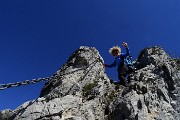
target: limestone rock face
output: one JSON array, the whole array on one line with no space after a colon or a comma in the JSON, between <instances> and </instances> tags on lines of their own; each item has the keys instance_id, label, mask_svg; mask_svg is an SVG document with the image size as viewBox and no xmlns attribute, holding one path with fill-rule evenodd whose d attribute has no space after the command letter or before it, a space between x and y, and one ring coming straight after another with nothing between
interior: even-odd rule
<instances>
[{"instance_id":1,"label":"limestone rock face","mask_svg":"<svg viewBox=\"0 0 180 120\"><path fill-rule=\"evenodd\" d=\"M177 63L171 58L170 58L162 48L155 46L156 47L147 48L141 51L139 57L136 61L137 70L133 73L130 76L131 83L129 88L124 89L123 93L118 96L109 106L110 110L109 119L114 120L121 120L125 119L132 120L180 120L180 98L179 100L180 92L180 73Z\"/></svg>"},{"instance_id":2,"label":"limestone rock face","mask_svg":"<svg viewBox=\"0 0 180 120\"><path fill-rule=\"evenodd\" d=\"M32 101L28 101L13 111L11 114L6 111L1 111L0 119L21 120L86 120L105 119L104 111L106 107L105 100L105 95L110 93L113 89L111 84L106 74L104 73L103 60L96 49L91 47L86 47L82 46L76 51L72 55L68 60L57 72L50 80L46 83L41 92L40 97Z\"/></svg>"},{"instance_id":3,"label":"limestone rock face","mask_svg":"<svg viewBox=\"0 0 180 120\"><path fill-rule=\"evenodd\" d=\"M106 75L103 65L103 59L95 48L82 46L72 54L65 64L55 73L42 89L40 96L36 99L23 104L14 110L4 110L0 111L0 120L179 120L180 116L180 75L179 60L173 59L161 48L157 46L143 49L138 58L134 63L137 69L129 75L130 83L128 87L125 87L112 82Z\"/></svg>"}]
</instances>

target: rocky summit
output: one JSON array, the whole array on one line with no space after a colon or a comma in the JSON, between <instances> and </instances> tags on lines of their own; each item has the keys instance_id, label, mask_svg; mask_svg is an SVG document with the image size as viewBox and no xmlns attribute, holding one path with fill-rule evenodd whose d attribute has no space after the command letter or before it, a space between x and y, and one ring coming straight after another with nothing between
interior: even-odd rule
<instances>
[{"instance_id":1,"label":"rocky summit","mask_svg":"<svg viewBox=\"0 0 180 120\"><path fill-rule=\"evenodd\" d=\"M128 86L125 87L113 82L106 74L103 65L104 62L98 51L92 47L82 46L72 54L67 61L51 78L44 86L41 91L39 98L26 102L14 110L4 110L0 111L0 120L179 120L180 118L180 59L172 58L160 47L156 46L143 49L140 53L138 58L133 62L137 70L129 75L130 82Z\"/></svg>"}]
</instances>

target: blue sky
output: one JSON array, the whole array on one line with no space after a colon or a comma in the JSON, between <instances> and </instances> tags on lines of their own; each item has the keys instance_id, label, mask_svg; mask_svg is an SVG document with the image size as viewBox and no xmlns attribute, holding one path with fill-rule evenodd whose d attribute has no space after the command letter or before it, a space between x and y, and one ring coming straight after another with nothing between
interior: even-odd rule
<instances>
[{"instance_id":1,"label":"blue sky","mask_svg":"<svg viewBox=\"0 0 180 120\"><path fill-rule=\"evenodd\" d=\"M36 78L51 76L62 66L73 52L81 46L85 46L96 47L99 51L105 62L109 63L113 62L113 57L108 53L108 49L114 45L121 45L122 41L128 42L133 59L136 59L141 49L142 49L148 46L160 45L165 49L173 56L180 56L179 44L180 44L180 0L15 0L1 0L0 3L0 69L0 84L17 82L18 81L30 80ZM14 109L26 101L34 99L38 97L43 86L44 82L33 85L23 86L16 88L10 88L0 92L0 110L7 109ZM107 74L113 79L117 81L117 73L116 69L106 69Z\"/></svg>"}]
</instances>

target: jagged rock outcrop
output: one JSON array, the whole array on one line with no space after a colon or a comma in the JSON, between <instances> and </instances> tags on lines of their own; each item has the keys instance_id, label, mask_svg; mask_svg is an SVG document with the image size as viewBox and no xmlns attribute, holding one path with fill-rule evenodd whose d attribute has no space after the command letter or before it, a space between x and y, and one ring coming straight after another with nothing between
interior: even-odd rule
<instances>
[{"instance_id":1,"label":"jagged rock outcrop","mask_svg":"<svg viewBox=\"0 0 180 120\"><path fill-rule=\"evenodd\" d=\"M136 62L137 69L134 73L130 75L131 83L130 87L124 90L124 94L120 94L111 104L109 107L110 109L109 119L114 120L121 120L125 119L132 120L179 120L180 116L180 110L179 112L180 106L180 98L179 100L180 92L179 94L180 88L180 72L177 63L169 56L167 54L162 48L156 46L148 48L142 50Z\"/></svg>"},{"instance_id":2,"label":"jagged rock outcrop","mask_svg":"<svg viewBox=\"0 0 180 120\"><path fill-rule=\"evenodd\" d=\"M101 120L106 118L105 113L106 104L104 96L110 93L113 89L108 77L104 72L103 61L102 57L101 57L96 49L91 47L81 47L76 51L75 51L69 59L57 72L50 80L46 83L41 92L40 97L35 100L26 102L18 108L10 113L7 112L6 110L1 112L1 119L20 120L86 120L84 119L93 120L97 119ZM8 114L4 115L4 113L8 113Z\"/></svg>"},{"instance_id":3,"label":"jagged rock outcrop","mask_svg":"<svg viewBox=\"0 0 180 120\"><path fill-rule=\"evenodd\" d=\"M103 59L95 48L82 46L72 54L72 55L68 60L44 86L41 92L40 97L34 100L26 102L16 109L14 110L4 110L0 112L0 120L126 120L124 119L133 120L179 120L180 116L180 75L179 60L173 59L160 47L155 46L155 47L146 48L142 50L138 58L134 63L137 69L134 73L130 74L131 83L127 88L120 85L111 82L111 81L107 76L103 64Z\"/></svg>"}]
</instances>

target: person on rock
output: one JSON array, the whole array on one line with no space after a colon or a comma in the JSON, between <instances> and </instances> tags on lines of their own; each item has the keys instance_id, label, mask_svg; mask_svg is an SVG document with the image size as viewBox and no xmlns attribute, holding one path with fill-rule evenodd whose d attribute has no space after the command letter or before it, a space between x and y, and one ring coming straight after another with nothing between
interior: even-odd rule
<instances>
[{"instance_id":1,"label":"person on rock","mask_svg":"<svg viewBox=\"0 0 180 120\"><path fill-rule=\"evenodd\" d=\"M115 46L109 49L109 53L113 56L115 57L115 59L113 63L109 65L108 64L104 64L104 67L112 68L113 67L117 67L118 69L117 68L118 72L118 79L120 80L120 84L126 86L128 86L128 82L131 82L127 80L129 79L126 78L129 73L131 72L128 66L131 65L132 65L132 61L130 60L129 60L128 56L130 56L130 52L128 46L129 45L125 42L122 42L122 47L123 45L126 49L126 53L121 53L121 48L119 46Z\"/></svg>"}]
</instances>

